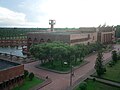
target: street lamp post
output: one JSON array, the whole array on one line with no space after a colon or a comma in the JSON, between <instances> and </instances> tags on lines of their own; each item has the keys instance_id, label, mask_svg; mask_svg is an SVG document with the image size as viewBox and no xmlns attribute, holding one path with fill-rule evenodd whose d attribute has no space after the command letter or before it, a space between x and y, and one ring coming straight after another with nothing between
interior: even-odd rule
<instances>
[{"instance_id":1,"label":"street lamp post","mask_svg":"<svg viewBox=\"0 0 120 90\"><path fill-rule=\"evenodd\" d=\"M70 70L71 68L70 73L70 88L72 85L72 77L74 76L74 72L73 67L70 63ZM65 62L63 63L66 65L69 63Z\"/></svg>"}]
</instances>

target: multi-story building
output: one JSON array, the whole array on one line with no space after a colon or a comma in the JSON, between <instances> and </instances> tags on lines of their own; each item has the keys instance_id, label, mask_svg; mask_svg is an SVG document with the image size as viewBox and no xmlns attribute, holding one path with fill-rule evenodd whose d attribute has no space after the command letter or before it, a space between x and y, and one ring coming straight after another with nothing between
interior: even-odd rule
<instances>
[{"instance_id":1,"label":"multi-story building","mask_svg":"<svg viewBox=\"0 0 120 90\"><path fill-rule=\"evenodd\" d=\"M103 43L103 44L107 44L112 43L115 39L115 28L114 27L110 27L110 26L105 27L101 26L103 27L98 27L98 33L97 37L98 35L97 39L98 37L97 41Z\"/></svg>"}]
</instances>

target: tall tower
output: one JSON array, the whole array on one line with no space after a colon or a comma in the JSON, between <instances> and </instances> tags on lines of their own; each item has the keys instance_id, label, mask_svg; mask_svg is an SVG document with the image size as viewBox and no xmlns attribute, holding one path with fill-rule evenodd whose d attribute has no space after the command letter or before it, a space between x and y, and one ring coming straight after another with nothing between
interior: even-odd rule
<instances>
[{"instance_id":1,"label":"tall tower","mask_svg":"<svg viewBox=\"0 0 120 90\"><path fill-rule=\"evenodd\" d=\"M56 22L55 20L49 20L49 25L51 25L51 31L54 31L54 26Z\"/></svg>"}]
</instances>

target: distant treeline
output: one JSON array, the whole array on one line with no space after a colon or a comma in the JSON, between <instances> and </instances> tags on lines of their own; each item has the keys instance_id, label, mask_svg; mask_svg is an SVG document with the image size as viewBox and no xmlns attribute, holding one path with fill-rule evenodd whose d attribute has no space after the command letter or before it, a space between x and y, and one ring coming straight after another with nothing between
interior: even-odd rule
<instances>
[{"instance_id":1,"label":"distant treeline","mask_svg":"<svg viewBox=\"0 0 120 90\"><path fill-rule=\"evenodd\" d=\"M0 38L13 37L22 37L27 36L25 35L29 32L33 32L43 30L47 30L50 28L0 28ZM75 31L76 28L55 28L55 30L73 30L74 29Z\"/></svg>"}]
</instances>

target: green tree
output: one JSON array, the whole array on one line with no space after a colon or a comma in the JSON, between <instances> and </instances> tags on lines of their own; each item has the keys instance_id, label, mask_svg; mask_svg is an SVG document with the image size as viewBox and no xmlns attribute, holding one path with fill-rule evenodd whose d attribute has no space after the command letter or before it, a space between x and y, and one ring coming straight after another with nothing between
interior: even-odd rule
<instances>
[{"instance_id":1,"label":"green tree","mask_svg":"<svg viewBox=\"0 0 120 90\"><path fill-rule=\"evenodd\" d=\"M106 70L103 65L103 55L101 51L99 51L96 59L95 67L97 74L99 77L103 74L104 74L104 73Z\"/></svg>"},{"instance_id":2,"label":"green tree","mask_svg":"<svg viewBox=\"0 0 120 90\"><path fill-rule=\"evenodd\" d=\"M117 62L117 53L114 49L114 51L112 51L112 58L113 62Z\"/></svg>"},{"instance_id":3,"label":"green tree","mask_svg":"<svg viewBox=\"0 0 120 90\"><path fill-rule=\"evenodd\" d=\"M60 46L58 47L53 47L53 53L54 59L60 60L61 61L61 65L63 68L63 62L65 57L67 53L67 49L64 47ZM57 58L56 59L56 57L57 57Z\"/></svg>"},{"instance_id":4,"label":"green tree","mask_svg":"<svg viewBox=\"0 0 120 90\"><path fill-rule=\"evenodd\" d=\"M115 34L117 38L120 38L120 25L116 25L118 26L115 26L116 30L116 34Z\"/></svg>"}]
</instances>

